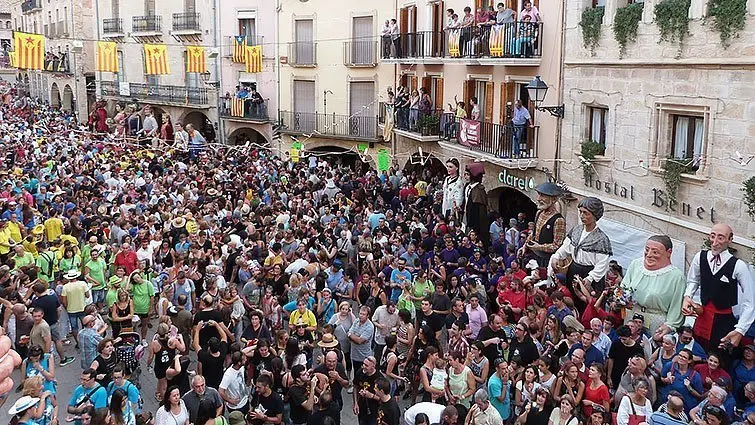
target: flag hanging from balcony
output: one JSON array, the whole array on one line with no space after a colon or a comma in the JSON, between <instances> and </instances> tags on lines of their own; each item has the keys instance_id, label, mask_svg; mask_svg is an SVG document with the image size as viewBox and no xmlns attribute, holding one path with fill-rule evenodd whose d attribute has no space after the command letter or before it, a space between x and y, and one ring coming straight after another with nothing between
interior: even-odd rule
<instances>
[{"instance_id":1,"label":"flag hanging from balcony","mask_svg":"<svg viewBox=\"0 0 755 425\"><path fill-rule=\"evenodd\" d=\"M238 63L242 63L246 62L246 58L245 60L246 53L245 49L246 45L246 36L234 36L233 39L234 43L234 47L232 57L232 61Z\"/></svg>"},{"instance_id":2,"label":"flag hanging from balcony","mask_svg":"<svg viewBox=\"0 0 755 425\"><path fill-rule=\"evenodd\" d=\"M187 46L187 52L186 50L187 60L187 66L186 73L199 73L201 74L207 72L205 56L204 47L200 46Z\"/></svg>"},{"instance_id":3,"label":"flag hanging from balcony","mask_svg":"<svg viewBox=\"0 0 755 425\"><path fill-rule=\"evenodd\" d=\"M119 69L117 46L115 42L99 41L97 43L97 71L117 73Z\"/></svg>"},{"instance_id":4,"label":"flag hanging from balcony","mask_svg":"<svg viewBox=\"0 0 755 425\"><path fill-rule=\"evenodd\" d=\"M239 98L234 96L231 102L231 116L236 117L243 117L244 115L244 99Z\"/></svg>"},{"instance_id":5,"label":"flag hanging from balcony","mask_svg":"<svg viewBox=\"0 0 755 425\"><path fill-rule=\"evenodd\" d=\"M45 40L44 35L19 32L14 32L14 41L16 57L17 67L23 69L33 69L42 70L44 66L45 46Z\"/></svg>"},{"instance_id":6,"label":"flag hanging from balcony","mask_svg":"<svg viewBox=\"0 0 755 425\"><path fill-rule=\"evenodd\" d=\"M17 60L17 56L15 51L13 51L8 53L9 56L10 66L16 68L18 67Z\"/></svg>"},{"instance_id":7,"label":"flag hanging from balcony","mask_svg":"<svg viewBox=\"0 0 755 425\"><path fill-rule=\"evenodd\" d=\"M167 55L167 46L163 44L144 44L145 66L146 74L151 75L164 75L170 73Z\"/></svg>"},{"instance_id":8,"label":"flag hanging from balcony","mask_svg":"<svg viewBox=\"0 0 755 425\"><path fill-rule=\"evenodd\" d=\"M262 72L262 46L257 45L255 46L246 46L246 53L245 57L246 61L246 72L251 73L255 73Z\"/></svg>"},{"instance_id":9,"label":"flag hanging from balcony","mask_svg":"<svg viewBox=\"0 0 755 425\"><path fill-rule=\"evenodd\" d=\"M505 43L504 42L504 35L506 31L507 25L494 25L490 27L489 45L490 55L492 57L502 57Z\"/></svg>"},{"instance_id":10,"label":"flag hanging from balcony","mask_svg":"<svg viewBox=\"0 0 755 425\"><path fill-rule=\"evenodd\" d=\"M461 33L460 29L450 29L448 32L448 43L449 53L451 57L460 57L460 37Z\"/></svg>"}]
</instances>

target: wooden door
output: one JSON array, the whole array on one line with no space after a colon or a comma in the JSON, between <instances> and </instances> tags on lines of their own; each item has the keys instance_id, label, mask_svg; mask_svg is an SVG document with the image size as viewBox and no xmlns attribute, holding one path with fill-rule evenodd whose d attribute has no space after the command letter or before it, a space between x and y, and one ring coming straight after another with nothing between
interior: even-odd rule
<instances>
[{"instance_id":1,"label":"wooden door","mask_svg":"<svg viewBox=\"0 0 755 425\"><path fill-rule=\"evenodd\" d=\"M434 104L436 108L442 111L444 106L443 92L443 88L444 82L443 78L435 78L434 81L435 86L433 95Z\"/></svg>"},{"instance_id":2,"label":"wooden door","mask_svg":"<svg viewBox=\"0 0 755 425\"><path fill-rule=\"evenodd\" d=\"M490 81L485 83L485 103L484 108L483 121L493 122L494 96L494 82Z\"/></svg>"},{"instance_id":3,"label":"wooden door","mask_svg":"<svg viewBox=\"0 0 755 425\"><path fill-rule=\"evenodd\" d=\"M516 96L515 89L516 91L515 82L503 82L501 85L500 114L499 115L500 124L507 124L511 120L512 116L511 116Z\"/></svg>"},{"instance_id":4,"label":"wooden door","mask_svg":"<svg viewBox=\"0 0 755 425\"><path fill-rule=\"evenodd\" d=\"M471 97L474 97L476 92L476 80L465 80L463 88L463 97L462 101L463 101L465 105L465 109L468 117L471 113L470 101ZM456 106L454 105L454 111Z\"/></svg>"}]
</instances>

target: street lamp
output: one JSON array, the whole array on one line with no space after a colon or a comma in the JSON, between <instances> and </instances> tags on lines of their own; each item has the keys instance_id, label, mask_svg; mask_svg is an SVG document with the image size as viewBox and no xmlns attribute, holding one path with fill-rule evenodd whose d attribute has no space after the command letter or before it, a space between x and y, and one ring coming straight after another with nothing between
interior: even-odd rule
<instances>
[{"instance_id":1,"label":"street lamp","mask_svg":"<svg viewBox=\"0 0 755 425\"><path fill-rule=\"evenodd\" d=\"M210 71L208 70L201 74L204 82L207 83L210 81L211 75Z\"/></svg>"},{"instance_id":2,"label":"street lamp","mask_svg":"<svg viewBox=\"0 0 755 425\"><path fill-rule=\"evenodd\" d=\"M564 118L564 105L554 106L538 106L544 101L549 87L545 82L541 80L540 76L538 75L525 87L528 91L530 99L534 101L537 110L549 112L552 116L559 118Z\"/></svg>"}]
</instances>

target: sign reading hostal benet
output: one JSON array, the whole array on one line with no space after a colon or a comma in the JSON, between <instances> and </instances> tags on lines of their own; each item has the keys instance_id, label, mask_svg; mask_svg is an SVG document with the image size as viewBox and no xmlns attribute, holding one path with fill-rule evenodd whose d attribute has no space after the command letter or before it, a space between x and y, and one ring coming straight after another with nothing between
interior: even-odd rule
<instances>
[{"instance_id":1,"label":"sign reading hostal benet","mask_svg":"<svg viewBox=\"0 0 755 425\"><path fill-rule=\"evenodd\" d=\"M525 192L534 189L535 185L534 178L530 177L522 178L510 173L508 170L505 169L499 173L498 178L501 183L505 185L516 189Z\"/></svg>"}]
</instances>

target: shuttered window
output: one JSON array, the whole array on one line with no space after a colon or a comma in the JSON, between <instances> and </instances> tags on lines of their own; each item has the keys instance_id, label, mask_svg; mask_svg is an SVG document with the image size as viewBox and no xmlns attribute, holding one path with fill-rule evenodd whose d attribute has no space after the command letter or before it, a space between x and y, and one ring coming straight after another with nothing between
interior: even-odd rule
<instances>
[{"instance_id":1,"label":"shuttered window","mask_svg":"<svg viewBox=\"0 0 755 425\"><path fill-rule=\"evenodd\" d=\"M295 20L295 44L294 55L295 53L294 63L301 65L311 65L315 64L313 24L313 20L310 19L306 20Z\"/></svg>"},{"instance_id":2,"label":"shuttered window","mask_svg":"<svg viewBox=\"0 0 755 425\"><path fill-rule=\"evenodd\" d=\"M376 109L374 104L375 96L375 83L371 81L350 82L349 98L350 103L349 134L354 136L371 137L375 137L376 127Z\"/></svg>"},{"instance_id":3,"label":"shuttered window","mask_svg":"<svg viewBox=\"0 0 755 425\"><path fill-rule=\"evenodd\" d=\"M294 126L299 131L310 132L315 128L316 116L316 97L315 82L306 80L294 80L293 101L294 113Z\"/></svg>"},{"instance_id":4,"label":"shuttered window","mask_svg":"<svg viewBox=\"0 0 755 425\"><path fill-rule=\"evenodd\" d=\"M145 15L152 16L156 14L155 8L156 10L155 4L155 0L145 0Z\"/></svg>"},{"instance_id":5,"label":"shuttered window","mask_svg":"<svg viewBox=\"0 0 755 425\"><path fill-rule=\"evenodd\" d=\"M351 47L352 63L356 65L367 65L376 63L376 54L373 35L374 30L373 25L373 16L366 16L364 17L357 17L353 18L353 34Z\"/></svg>"},{"instance_id":6,"label":"shuttered window","mask_svg":"<svg viewBox=\"0 0 755 425\"><path fill-rule=\"evenodd\" d=\"M118 0L111 0L111 13L113 18L117 18L119 17L120 7L120 1Z\"/></svg>"}]
</instances>

